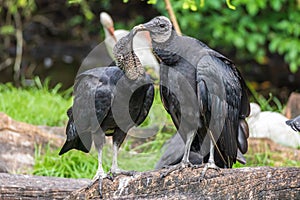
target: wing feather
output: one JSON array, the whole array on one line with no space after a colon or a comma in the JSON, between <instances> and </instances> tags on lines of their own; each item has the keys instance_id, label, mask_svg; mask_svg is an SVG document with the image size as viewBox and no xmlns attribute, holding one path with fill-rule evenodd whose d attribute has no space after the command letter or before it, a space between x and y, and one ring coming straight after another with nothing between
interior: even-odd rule
<instances>
[{"instance_id":1,"label":"wing feather","mask_svg":"<svg viewBox=\"0 0 300 200\"><path fill-rule=\"evenodd\" d=\"M227 161L226 165L231 167L232 163L236 161L238 141L239 114L241 105L242 88L239 79L236 75L232 65L230 64L230 60L224 59L223 55L221 58L217 57L220 54L207 54L200 59L197 66L197 80L198 88L203 88L203 82L205 83L206 89L200 89L200 94L198 94L200 100L200 105L203 104L202 107L206 112L210 112L210 118L207 126L212 131L214 139L218 142L218 147ZM209 99L205 101L204 99ZM206 114L207 119L208 114Z\"/></svg>"}]
</instances>

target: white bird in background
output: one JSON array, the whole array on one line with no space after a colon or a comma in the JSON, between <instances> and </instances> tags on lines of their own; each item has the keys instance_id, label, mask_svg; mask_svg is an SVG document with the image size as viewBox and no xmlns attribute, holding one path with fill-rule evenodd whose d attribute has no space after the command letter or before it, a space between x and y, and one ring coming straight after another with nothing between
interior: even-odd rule
<instances>
[{"instance_id":1,"label":"white bird in background","mask_svg":"<svg viewBox=\"0 0 300 200\"><path fill-rule=\"evenodd\" d=\"M267 111L261 111L260 106L254 103L251 103L251 112L247 120L249 127L250 133L250 137L259 138L268 138L279 144L290 147L294 148L298 148L300 145L300 135L289 127L285 123L288 119L280 113Z\"/></svg>"},{"instance_id":2,"label":"white bird in background","mask_svg":"<svg viewBox=\"0 0 300 200\"><path fill-rule=\"evenodd\" d=\"M134 38L133 41L133 49L136 54L144 67L152 67L157 77L159 74L159 65L154 55L153 55L150 41L150 37L148 32L142 31L144 32L138 32ZM112 50L118 40L123 37L129 33L129 31L125 30L114 30L114 23L112 19L109 14L105 12L101 12L100 15L100 21L104 29L105 36L105 40L104 41L108 52L110 56L113 60L115 60L113 54L112 55Z\"/></svg>"}]
</instances>

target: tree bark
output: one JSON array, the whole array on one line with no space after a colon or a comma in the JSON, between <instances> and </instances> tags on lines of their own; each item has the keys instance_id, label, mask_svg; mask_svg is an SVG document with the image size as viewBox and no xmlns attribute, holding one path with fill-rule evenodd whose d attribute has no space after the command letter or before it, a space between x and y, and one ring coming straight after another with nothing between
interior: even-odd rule
<instances>
[{"instance_id":1,"label":"tree bark","mask_svg":"<svg viewBox=\"0 0 300 200\"><path fill-rule=\"evenodd\" d=\"M182 34L181 29L180 31L180 27L177 20L176 15L175 15L171 4L169 0L165 0L166 8L166 9L169 14L171 21L173 24L175 30L180 37Z\"/></svg>"},{"instance_id":2,"label":"tree bark","mask_svg":"<svg viewBox=\"0 0 300 200\"><path fill-rule=\"evenodd\" d=\"M133 177L121 175L115 177L113 181L108 179L104 179L102 189L103 199L300 199L300 168L283 168L261 167L230 169L221 169L220 171L208 170L204 178L200 179L203 168L190 168L174 171L164 178L159 177L166 170L146 172L137 174ZM98 181L94 182L91 187L87 187L91 180L84 179L72 179L23 175L13 175L0 173L0 199L65 199L69 200L78 199L99 199L98 185Z\"/></svg>"},{"instance_id":3,"label":"tree bark","mask_svg":"<svg viewBox=\"0 0 300 200\"><path fill-rule=\"evenodd\" d=\"M160 174L166 170L139 173L133 177L120 175L112 181L108 179L104 179L102 189L103 199L300 199L300 168L295 168L291 167L287 168L257 167L252 168L222 169L220 171L208 170L203 180L201 174L203 168L186 168L180 171L174 171L164 178L160 178ZM82 189L75 191L65 199L71 200L78 199L99 199L98 184L97 180L91 187Z\"/></svg>"},{"instance_id":4,"label":"tree bark","mask_svg":"<svg viewBox=\"0 0 300 200\"><path fill-rule=\"evenodd\" d=\"M90 183L90 180L86 179L71 179L63 178L47 177L24 175L15 175L4 173L0 173L0 199L20 199L24 200L39 199L63 199L73 191Z\"/></svg>"},{"instance_id":5,"label":"tree bark","mask_svg":"<svg viewBox=\"0 0 300 200\"><path fill-rule=\"evenodd\" d=\"M16 11L13 16L14 16L16 31L16 57L14 67L14 80L19 86L20 82L20 73L22 60L23 46L23 37L22 24L21 17L17 9Z\"/></svg>"}]
</instances>

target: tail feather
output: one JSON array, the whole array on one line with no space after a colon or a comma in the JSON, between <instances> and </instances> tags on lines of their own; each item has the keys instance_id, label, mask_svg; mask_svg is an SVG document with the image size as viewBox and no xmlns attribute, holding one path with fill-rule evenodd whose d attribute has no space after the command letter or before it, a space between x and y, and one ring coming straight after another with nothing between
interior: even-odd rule
<instances>
[{"instance_id":1,"label":"tail feather","mask_svg":"<svg viewBox=\"0 0 300 200\"><path fill-rule=\"evenodd\" d=\"M242 154L245 154L247 152L248 148L248 144L247 139L249 136L249 128L247 123L245 119L240 119L239 123L238 138L238 146Z\"/></svg>"},{"instance_id":2,"label":"tail feather","mask_svg":"<svg viewBox=\"0 0 300 200\"><path fill-rule=\"evenodd\" d=\"M74 122L71 108L67 111L68 117L69 115L69 120L67 125L66 130L67 139L59 153L59 155L61 155L67 152L72 149L76 149L84 152L87 153L89 152L91 147L92 141L92 136L90 132L83 133L79 135L76 129L75 124Z\"/></svg>"},{"instance_id":3,"label":"tail feather","mask_svg":"<svg viewBox=\"0 0 300 200\"><path fill-rule=\"evenodd\" d=\"M237 161L241 162L240 163L245 165L246 163L246 159L243 155L239 149L237 151Z\"/></svg>"}]
</instances>

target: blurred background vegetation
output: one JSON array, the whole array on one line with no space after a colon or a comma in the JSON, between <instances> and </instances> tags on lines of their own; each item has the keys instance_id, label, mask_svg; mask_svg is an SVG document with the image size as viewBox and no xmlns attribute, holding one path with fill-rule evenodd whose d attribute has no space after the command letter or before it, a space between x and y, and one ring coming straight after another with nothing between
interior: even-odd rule
<instances>
[{"instance_id":1,"label":"blurred background vegetation","mask_svg":"<svg viewBox=\"0 0 300 200\"><path fill-rule=\"evenodd\" d=\"M65 112L72 102L72 85L78 69L82 61L94 47L104 40L104 33L99 21L99 12L106 11L113 17L116 29L130 29L135 25L149 20L158 15L168 15L164 1L150 0L146 1L130 0L94 0L90 1L82 0L0 0L0 112L5 112L15 119L38 125L63 126L67 119ZM262 106L262 110L282 111L291 91L300 91L300 25L300 0L269 0L263 1L231 0L216 0L212 1L204 0L170 0L183 34L197 38L233 60L241 71L248 83L252 96L252 101L256 101ZM96 169L96 153L92 153L91 162L83 153L73 152L65 155L61 158L57 156L58 151L46 150L46 157L37 146L35 174L74 177L91 177ZM124 168L129 165L126 161L131 160L132 167L128 168L142 171L152 169L154 164L159 157L162 144L176 132L166 114L165 126L160 129L158 134L137 147L132 145L132 140L126 141L121 150L126 152L120 160L120 166ZM249 166L269 164L268 153L250 157ZM163 112L158 96L155 108L154 112ZM86 169L87 165L95 168L93 173ZM135 163L147 163L147 165L140 166ZM282 165L296 165L292 162ZM110 161L104 162L108 166ZM70 159L70 163L64 161Z\"/></svg>"},{"instance_id":2,"label":"blurred background vegetation","mask_svg":"<svg viewBox=\"0 0 300 200\"><path fill-rule=\"evenodd\" d=\"M0 57L0 82L12 81L16 84L20 84L21 80L27 80L27 85L34 76L39 76L43 80L50 76L52 84L63 83L62 88L69 88L73 83L74 77L83 58L98 44L104 39L104 34L99 21L99 13L104 10L111 14L115 22L116 29L129 29L135 25L149 20L158 15L168 15L163 1L150 0L146 1L114 0L95 0L91 1L81 0L52 1L40 0L2 0L0 11L0 49L2 53ZM300 72L298 68L300 64L300 2L296 0L278 0L256 1L234 0L230 1L230 6L223 0L212 1L198 0L183 0L179 1L171 0L172 5L183 33L201 40L233 60L241 70L247 80L252 83L256 90L261 91L266 96L271 92L281 100L286 101L290 91L299 90L300 80Z\"/></svg>"}]
</instances>

